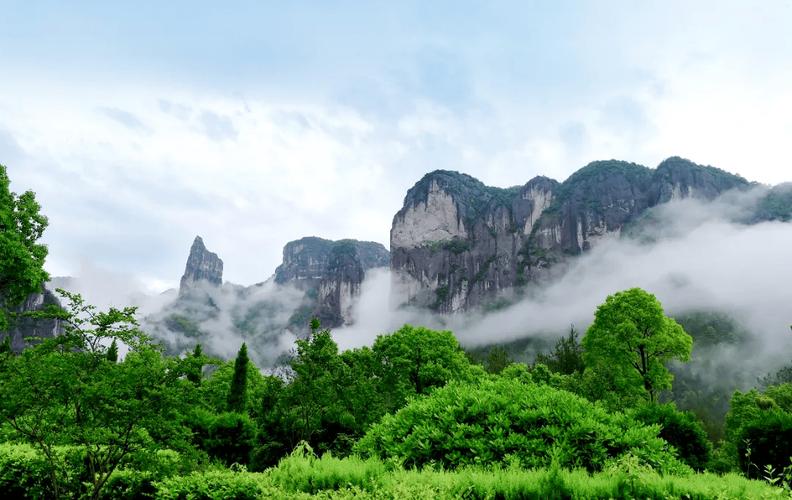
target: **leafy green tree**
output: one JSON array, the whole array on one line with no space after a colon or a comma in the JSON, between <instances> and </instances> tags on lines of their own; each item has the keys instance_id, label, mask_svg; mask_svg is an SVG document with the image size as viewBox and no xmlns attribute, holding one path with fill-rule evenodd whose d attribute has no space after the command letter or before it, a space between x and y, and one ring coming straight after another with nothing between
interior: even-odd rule
<instances>
[{"instance_id":1,"label":"leafy green tree","mask_svg":"<svg viewBox=\"0 0 792 500\"><path fill-rule=\"evenodd\" d=\"M68 302L68 310L61 313L64 324L64 333L26 350L19 356L4 357L0 362L0 417L15 431L16 439L28 442L39 450L47 459L53 497L60 497L59 484L67 469L55 446L65 444L77 447L84 458L89 498L99 498L104 484L127 456L152 447L154 434L165 435L174 433L170 426L177 425L178 419L172 412L179 406L172 396L172 388L178 381L178 374L138 328L134 308L113 309L103 312L85 303L79 295L58 290ZM107 344L112 341L122 342L130 348L125 358L120 364L109 361Z\"/></svg>"},{"instance_id":2,"label":"leafy green tree","mask_svg":"<svg viewBox=\"0 0 792 500\"><path fill-rule=\"evenodd\" d=\"M314 319L311 323L312 332L309 338L296 340L297 352L291 363L292 379L286 388L284 396L285 416L289 423L286 439L289 448L293 448L301 441L306 441L317 450L326 451L333 448L337 437L351 433L354 420L346 405L346 399L343 395L349 388L346 384L345 366L339 355L338 348L329 330L321 328L318 320Z\"/></svg>"},{"instance_id":3,"label":"leafy green tree","mask_svg":"<svg viewBox=\"0 0 792 500\"><path fill-rule=\"evenodd\" d=\"M249 360L247 353L247 348L244 342L239 350L234 363L234 371L232 380L229 389L227 401L229 411L241 413L245 411L247 400L247 376Z\"/></svg>"},{"instance_id":4,"label":"leafy green tree","mask_svg":"<svg viewBox=\"0 0 792 500\"><path fill-rule=\"evenodd\" d=\"M37 242L42 236L48 222L46 217L40 213L40 207L32 190L19 195L10 191L10 180L5 166L0 165L0 333L8 330L12 314L10 310L22 303L29 294L41 291L41 286L49 278L43 267L47 253L47 247Z\"/></svg>"},{"instance_id":5,"label":"leafy green tree","mask_svg":"<svg viewBox=\"0 0 792 500\"><path fill-rule=\"evenodd\" d=\"M437 331L422 327L406 325L391 334L378 336L373 345L372 352L377 360L383 385L387 390L388 401L387 406L389 411L400 408L409 396L423 394L433 388L445 385L449 380L466 378L470 370L470 362L451 331Z\"/></svg>"},{"instance_id":6,"label":"leafy green tree","mask_svg":"<svg viewBox=\"0 0 792 500\"><path fill-rule=\"evenodd\" d=\"M692 339L675 320L666 316L661 305L654 295L636 288L610 295L596 312L594 321L582 341L586 370L599 379L600 386L605 385L625 401L645 399L651 402L656 401L659 391L670 388L673 377L666 367L666 363L674 359L684 361L689 360L692 348Z\"/></svg>"}]
</instances>

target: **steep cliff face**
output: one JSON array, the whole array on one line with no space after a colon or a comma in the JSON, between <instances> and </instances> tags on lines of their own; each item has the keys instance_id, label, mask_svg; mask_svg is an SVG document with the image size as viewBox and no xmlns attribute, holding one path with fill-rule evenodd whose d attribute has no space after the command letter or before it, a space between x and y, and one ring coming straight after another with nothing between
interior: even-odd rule
<instances>
[{"instance_id":1,"label":"steep cliff face","mask_svg":"<svg viewBox=\"0 0 792 500\"><path fill-rule=\"evenodd\" d=\"M523 186L504 189L488 187L472 177L454 172L438 171L428 174L407 193L403 207L394 217L391 233L392 267L406 289L411 303L445 312L454 312L482 303L496 291L517 285L521 249L529 238L544 212L552 203L558 183L545 177L537 177Z\"/></svg>"},{"instance_id":2,"label":"steep cliff face","mask_svg":"<svg viewBox=\"0 0 792 500\"><path fill-rule=\"evenodd\" d=\"M394 216L391 234L392 268L407 291L409 302L443 312L454 312L481 306L497 306L499 293L543 278L551 267L571 256L589 250L604 238L619 237L623 228L650 207L673 199L696 197L710 200L727 190L749 186L746 180L714 168L701 166L675 156L665 161L655 170L636 164L612 160L594 162L579 170L562 183L543 177L537 177L523 186L504 189L488 187L472 177L454 172L438 171L428 174L407 192L402 209Z\"/></svg>"},{"instance_id":3,"label":"steep cliff face","mask_svg":"<svg viewBox=\"0 0 792 500\"><path fill-rule=\"evenodd\" d=\"M389 266L390 254L381 244L351 240L333 241L315 237L308 237L288 243L284 248L282 264L275 271L275 283L283 285L290 283L306 293L306 300L295 315L294 322L307 324L308 317L316 315L326 327L336 327L351 322L351 309L354 298L360 294L360 288L367 271L373 268Z\"/></svg>"},{"instance_id":4,"label":"steep cliff face","mask_svg":"<svg viewBox=\"0 0 792 500\"><path fill-rule=\"evenodd\" d=\"M31 344L29 338L33 337L42 338L50 338L59 335L63 332L62 321L54 319L36 319L28 317L18 317L8 332L0 332L0 344L4 343L10 336L10 347L13 352L18 353ZM31 294L24 303L14 310L18 313L29 312L42 310L49 306L55 306L60 307L60 301L52 292L45 288L41 293Z\"/></svg>"},{"instance_id":5,"label":"steep cliff face","mask_svg":"<svg viewBox=\"0 0 792 500\"><path fill-rule=\"evenodd\" d=\"M179 294L182 296L187 293L198 283L205 282L219 287L222 283L223 262L216 254L209 251L200 236L196 236L191 248L184 272L180 282Z\"/></svg>"}]
</instances>

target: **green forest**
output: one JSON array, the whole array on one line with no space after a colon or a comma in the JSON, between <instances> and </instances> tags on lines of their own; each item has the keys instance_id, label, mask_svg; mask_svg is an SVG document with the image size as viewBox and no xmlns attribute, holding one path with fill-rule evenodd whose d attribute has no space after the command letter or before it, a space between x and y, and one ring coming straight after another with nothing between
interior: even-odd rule
<instances>
[{"instance_id":1,"label":"green forest","mask_svg":"<svg viewBox=\"0 0 792 500\"><path fill-rule=\"evenodd\" d=\"M312 319L309 336L299 340L288 364L273 373L263 372L250 360L244 343L234 360L226 362L206 355L199 344L188 355L171 356L140 327L135 307L98 309L73 292L58 290L63 307L19 314L18 306L49 279L43 268L48 249L40 242L48 224L33 192L12 193L5 167L0 166L0 331L6 331L24 315L60 320L64 333L53 338L35 339L20 353L12 352L9 336L0 347L0 490L5 498L96 498L221 499L288 498L792 498L792 388L788 369L766 380L755 389L731 394L722 427L715 433L699 412L682 411L670 365L690 361L695 342L680 322L668 316L655 296L637 287L610 295L594 312L594 323L580 336L574 330L530 363L514 362L504 347L482 353L466 352L452 333L408 325L379 336L371 346L341 352L331 332Z\"/></svg>"}]
</instances>

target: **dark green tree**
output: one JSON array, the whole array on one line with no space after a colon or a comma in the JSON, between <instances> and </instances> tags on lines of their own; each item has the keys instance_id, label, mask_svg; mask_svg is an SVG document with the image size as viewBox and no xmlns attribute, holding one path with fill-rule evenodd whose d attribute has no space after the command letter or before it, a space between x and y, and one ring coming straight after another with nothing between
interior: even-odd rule
<instances>
[{"instance_id":1,"label":"dark green tree","mask_svg":"<svg viewBox=\"0 0 792 500\"><path fill-rule=\"evenodd\" d=\"M645 404L629 414L638 421L646 425L660 424L660 436L673 446L681 460L697 471L701 471L706 468L710 459L711 449L711 444L700 422L693 413L678 411L672 404Z\"/></svg>"},{"instance_id":2,"label":"dark green tree","mask_svg":"<svg viewBox=\"0 0 792 500\"><path fill-rule=\"evenodd\" d=\"M202 376L203 367L207 360L207 358L203 353L201 344L197 344L192 354L187 358L186 378L195 385L200 385Z\"/></svg>"},{"instance_id":3,"label":"dark green tree","mask_svg":"<svg viewBox=\"0 0 792 500\"><path fill-rule=\"evenodd\" d=\"M546 365L553 372L566 375L570 375L583 372L584 368L583 355L583 350L578 338L578 334L573 325L567 336L559 338L550 354L538 354L536 362Z\"/></svg>"},{"instance_id":4,"label":"dark green tree","mask_svg":"<svg viewBox=\"0 0 792 500\"><path fill-rule=\"evenodd\" d=\"M10 191L10 180L5 166L0 165L0 333L8 330L12 315L11 310L23 302L29 294L41 291L41 286L49 278L43 267L47 253L47 247L37 242L42 236L47 224L47 218L40 213L40 207L32 190L19 195Z\"/></svg>"},{"instance_id":5,"label":"dark green tree","mask_svg":"<svg viewBox=\"0 0 792 500\"><path fill-rule=\"evenodd\" d=\"M432 330L424 327L414 327L410 325L405 325L394 333L378 336L372 348L380 372L379 376L387 393L389 400L387 406L389 411L400 408L409 396L423 394L432 388L445 385L449 380L465 378L469 374L470 362L452 332Z\"/></svg>"},{"instance_id":6,"label":"dark green tree","mask_svg":"<svg viewBox=\"0 0 792 500\"><path fill-rule=\"evenodd\" d=\"M485 360L485 369L490 373L501 373L503 369L513 362L507 350L501 346L495 346L490 349Z\"/></svg>"},{"instance_id":7,"label":"dark green tree","mask_svg":"<svg viewBox=\"0 0 792 500\"><path fill-rule=\"evenodd\" d=\"M670 388L673 377L665 365L672 360L689 361L693 340L675 320L666 316L660 303L655 296L637 287L609 296L597 310L594 321L583 339L584 358L586 370L599 387L606 387L624 402L641 400L656 401L659 391Z\"/></svg>"},{"instance_id":8,"label":"dark green tree","mask_svg":"<svg viewBox=\"0 0 792 500\"><path fill-rule=\"evenodd\" d=\"M246 344L244 342L238 352L234 365L234 372L229 389L227 403L229 411L242 413L245 411L247 400L247 372L249 361Z\"/></svg>"},{"instance_id":9,"label":"dark green tree","mask_svg":"<svg viewBox=\"0 0 792 500\"><path fill-rule=\"evenodd\" d=\"M111 344L106 353L107 360L114 363L118 361L118 349L117 342L114 338Z\"/></svg>"}]
</instances>

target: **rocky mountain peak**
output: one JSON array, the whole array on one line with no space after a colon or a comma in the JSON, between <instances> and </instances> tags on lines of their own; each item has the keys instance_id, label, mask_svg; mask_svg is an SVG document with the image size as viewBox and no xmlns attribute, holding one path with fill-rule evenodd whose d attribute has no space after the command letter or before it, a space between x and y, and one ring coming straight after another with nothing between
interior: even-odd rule
<instances>
[{"instance_id":1,"label":"rocky mountain peak","mask_svg":"<svg viewBox=\"0 0 792 500\"><path fill-rule=\"evenodd\" d=\"M222 284L223 262L216 254L208 250L200 236L196 236L191 248L184 272L180 282L180 296L183 295L198 282L206 282L218 286Z\"/></svg>"},{"instance_id":2,"label":"rocky mountain peak","mask_svg":"<svg viewBox=\"0 0 792 500\"><path fill-rule=\"evenodd\" d=\"M379 243L360 241L349 239L334 241L316 237L305 237L286 244L283 251L283 263L275 270L275 283L280 284L290 284L306 292L307 303L301 308L320 319L323 325L329 327L336 327L351 322L351 307L354 298L359 295L361 286L367 271L374 268L387 267L390 261L390 255L387 249ZM306 318L299 319L307 324Z\"/></svg>"},{"instance_id":3,"label":"rocky mountain peak","mask_svg":"<svg viewBox=\"0 0 792 500\"><path fill-rule=\"evenodd\" d=\"M662 203L675 199L690 197L712 200L723 192L730 189L747 187L751 184L742 177L711 166L698 165L691 161L674 155L659 164L654 174L651 202L655 204Z\"/></svg>"},{"instance_id":4,"label":"rocky mountain peak","mask_svg":"<svg viewBox=\"0 0 792 500\"><path fill-rule=\"evenodd\" d=\"M409 302L445 312L453 312L496 302L500 291L549 277L550 268L597 245L603 239L619 237L623 229L651 207L678 198L694 197L710 200L731 189L751 186L744 178L707 166L701 166L677 156L664 161L654 170L635 163L616 160L594 161L580 169L562 183L540 176L519 187L501 188L487 186L470 176L456 172L438 170L427 174L408 191L404 204L394 217L391 232L391 268L405 281ZM775 208L776 202L769 196L767 212L782 221L786 214Z\"/></svg>"}]
</instances>

